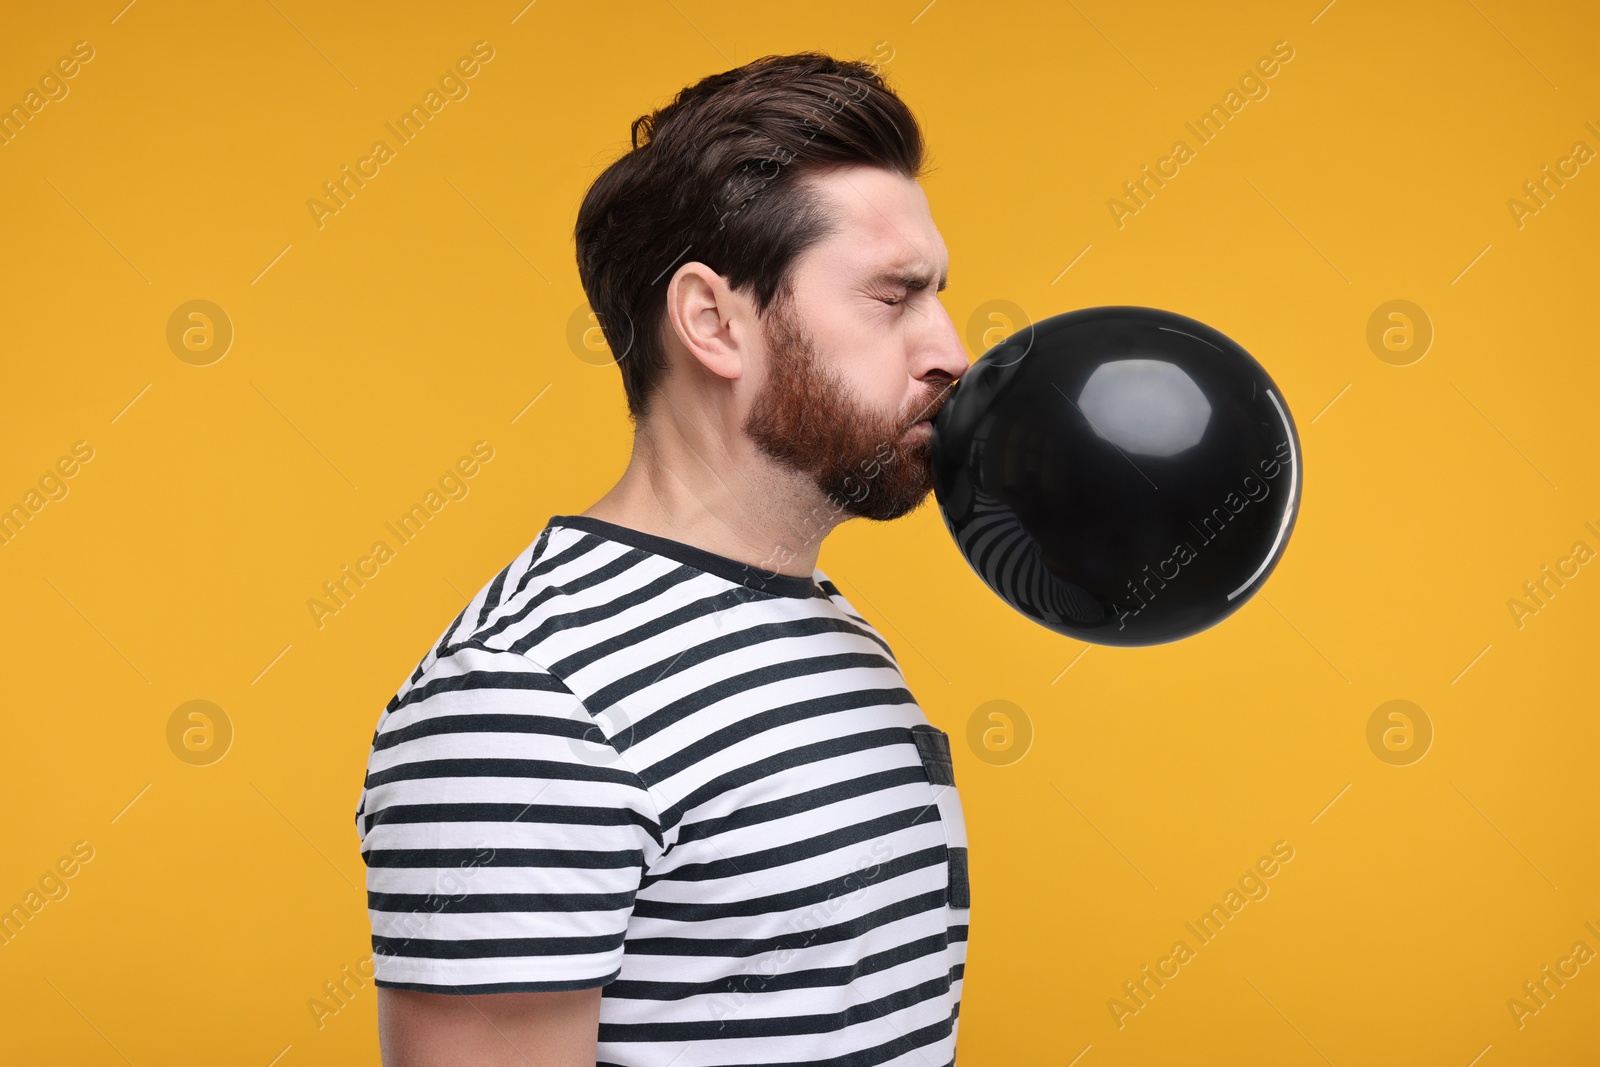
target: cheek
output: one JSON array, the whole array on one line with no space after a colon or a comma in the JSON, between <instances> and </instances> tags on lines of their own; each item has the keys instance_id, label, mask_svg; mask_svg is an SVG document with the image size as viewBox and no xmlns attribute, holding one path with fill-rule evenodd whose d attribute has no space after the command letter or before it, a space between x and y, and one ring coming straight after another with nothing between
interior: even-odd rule
<instances>
[{"instance_id":1,"label":"cheek","mask_svg":"<svg viewBox=\"0 0 1600 1067\"><path fill-rule=\"evenodd\" d=\"M916 384L910 376L908 357L897 334L885 331L859 340L853 348L844 350L851 353L850 364L838 371L862 408L873 413L876 418L899 421L906 413L909 398Z\"/></svg>"},{"instance_id":2,"label":"cheek","mask_svg":"<svg viewBox=\"0 0 1600 1067\"><path fill-rule=\"evenodd\" d=\"M875 421L899 420L905 413L909 395L916 391L909 372L910 363L900 317L911 312L864 297L850 296L826 301L818 300L803 313L804 330L812 341L816 377L829 382L829 392L844 392L861 414Z\"/></svg>"}]
</instances>

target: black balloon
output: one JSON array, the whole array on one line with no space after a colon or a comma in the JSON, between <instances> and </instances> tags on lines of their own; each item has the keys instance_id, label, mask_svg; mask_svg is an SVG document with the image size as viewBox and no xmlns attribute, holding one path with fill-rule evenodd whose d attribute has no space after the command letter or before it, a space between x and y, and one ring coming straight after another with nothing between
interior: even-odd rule
<instances>
[{"instance_id":1,"label":"black balloon","mask_svg":"<svg viewBox=\"0 0 1600 1067\"><path fill-rule=\"evenodd\" d=\"M1224 334L1191 318L1158 309L1113 305L1056 315L1020 330L984 354L959 381L934 420L931 450L936 499L949 531L976 574L1014 609L1053 630L1080 640L1118 646L1151 645L1190 636L1228 617L1262 586L1284 551L1294 524L1303 483L1302 458L1294 423L1278 387L1255 359Z\"/></svg>"}]
</instances>

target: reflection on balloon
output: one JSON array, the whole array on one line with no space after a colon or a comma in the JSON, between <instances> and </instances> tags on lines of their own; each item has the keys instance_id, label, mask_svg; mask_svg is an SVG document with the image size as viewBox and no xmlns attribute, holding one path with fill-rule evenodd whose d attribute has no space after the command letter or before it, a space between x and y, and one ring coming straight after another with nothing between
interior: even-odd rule
<instances>
[{"instance_id":1,"label":"reflection on balloon","mask_svg":"<svg viewBox=\"0 0 1600 1067\"><path fill-rule=\"evenodd\" d=\"M1198 443L1210 419L1211 407L1194 381L1173 363L1155 360L1133 359L1105 363L1094 370L1084 387L1077 403L1097 434L1126 452L1151 456L1171 456Z\"/></svg>"}]
</instances>

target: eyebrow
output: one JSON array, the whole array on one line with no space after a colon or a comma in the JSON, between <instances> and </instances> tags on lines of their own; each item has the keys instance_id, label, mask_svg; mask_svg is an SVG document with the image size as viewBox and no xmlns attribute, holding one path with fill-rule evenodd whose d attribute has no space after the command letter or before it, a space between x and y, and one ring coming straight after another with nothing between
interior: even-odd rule
<instances>
[{"instance_id":1,"label":"eyebrow","mask_svg":"<svg viewBox=\"0 0 1600 1067\"><path fill-rule=\"evenodd\" d=\"M933 281L932 272L922 270L914 266L896 266L879 271L869 279L871 285L898 285L914 291L926 289ZM949 276L947 271L938 280L937 291L943 291L948 285Z\"/></svg>"}]
</instances>

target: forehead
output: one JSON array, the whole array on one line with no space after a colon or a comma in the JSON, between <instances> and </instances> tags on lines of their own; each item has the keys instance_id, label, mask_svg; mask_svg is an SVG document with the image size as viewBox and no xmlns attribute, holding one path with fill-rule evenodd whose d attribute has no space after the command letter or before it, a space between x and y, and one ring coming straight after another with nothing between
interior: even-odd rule
<instances>
[{"instance_id":1,"label":"forehead","mask_svg":"<svg viewBox=\"0 0 1600 1067\"><path fill-rule=\"evenodd\" d=\"M947 273L948 251L932 218L926 196L919 182L879 167L851 166L831 169L805 178L822 196L836 222L835 232L807 249L801 268L838 277L846 283L872 281L882 272L920 276L937 286Z\"/></svg>"}]
</instances>

